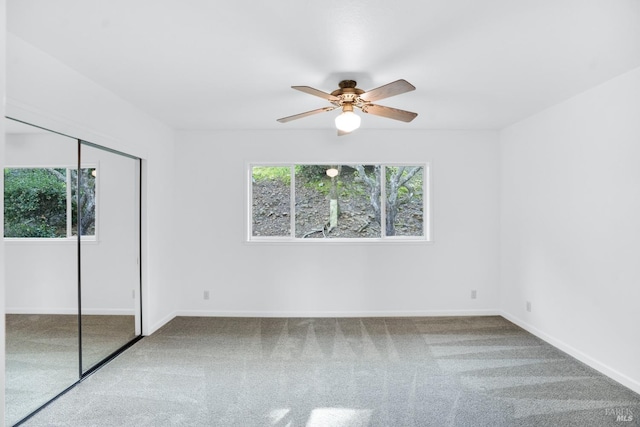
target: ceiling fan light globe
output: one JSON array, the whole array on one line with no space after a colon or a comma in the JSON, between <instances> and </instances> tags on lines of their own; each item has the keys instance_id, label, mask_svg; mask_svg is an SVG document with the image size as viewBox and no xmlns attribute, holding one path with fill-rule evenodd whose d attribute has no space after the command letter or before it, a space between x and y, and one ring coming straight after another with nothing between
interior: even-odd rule
<instances>
[{"instance_id":1,"label":"ceiling fan light globe","mask_svg":"<svg viewBox=\"0 0 640 427\"><path fill-rule=\"evenodd\" d=\"M352 111L347 111L342 113L335 118L335 124L337 129L343 132L350 132L360 128L361 118Z\"/></svg>"},{"instance_id":2,"label":"ceiling fan light globe","mask_svg":"<svg viewBox=\"0 0 640 427\"><path fill-rule=\"evenodd\" d=\"M332 177L330 178L336 177L339 173L338 169L332 167L332 168L327 169L326 172L327 176Z\"/></svg>"}]
</instances>

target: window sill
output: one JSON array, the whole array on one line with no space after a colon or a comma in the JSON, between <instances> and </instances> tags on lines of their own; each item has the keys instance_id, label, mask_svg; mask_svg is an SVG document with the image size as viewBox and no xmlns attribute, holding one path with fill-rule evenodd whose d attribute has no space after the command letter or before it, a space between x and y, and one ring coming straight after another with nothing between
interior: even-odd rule
<instances>
[{"instance_id":1,"label":"window sill","mask_svg":"<svg viewBox=\"0 0 640 427\"><path fill-rule=\"evenodd\" d=\"M253 237L244 241L245 244L254 245L263 245L267 244L284 245L331 245L335 244L344 245L389 245L400 244L405 245L410 244L425 245L429 245L433 244L433 240L428 240L423 237L416 237L412 238L408 237L378 238L295 238L263 237Z\"/></svg>"},{"instance_id":2,"label":"window sill","mask_svg":"<svg viewBox=\"0 0 640 427\"><path fill-rule=\"evenodd\" d=\"M66 245L77 244L78 240L76 236L76 238L9 238L5 237L3 240L5 244L12 245L24 245L28 244L33 245L33 244L42 245ZM81 241L82 244L99 244L99 242L94 236L89 238L82 238Z\"/></svg>"}]
</instances>

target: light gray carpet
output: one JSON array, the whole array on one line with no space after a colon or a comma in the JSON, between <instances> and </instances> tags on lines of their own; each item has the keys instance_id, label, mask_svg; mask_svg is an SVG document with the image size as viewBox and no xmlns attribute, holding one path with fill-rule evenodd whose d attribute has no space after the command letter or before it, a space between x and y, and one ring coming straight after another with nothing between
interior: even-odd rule
<instances>
[{"instance_id":1,"label":"light gray carpet","mask_svg":"<svg viewBox=\"0 0 640 427\"><path fill-rule=\"evenodd\" d=\"M131 315L82 315L82 354L83 370L86 371L107 357L115 351L130 341L135 338L135 317Z\"/></svg>"},{"instance_id":2,"label":"light gray carpet","mask_svg":"<svg viewBox=\"0 0 640 427\"><path fill-rule=\"evenodd\" d=\"M55 317L38 315L6 314L5 391L5 415L6 425L11 425L40 406L77 381L79 377L78 332L77 315L60 315Z\"/></svg>"},{"instance_id":3,"label":"light gray carpet","mask_svg":"<svg viewBox=\"0 0 640 427\"><path fill-rule=\"evenodd\" d=\"M142 340L27 422L26 426L275 426L344 427L367 426L620 426L639 425L640 396L627 389L499 317L303 319L215 318L193 318L177 317L151 336ZM632 421L624 421L618 416L632 417Z\"/></svg>"},{"instance_id":4,"label":"light gray carpet","mask_svg":"<svg viewBox=\"0 0 640 427\"><path fill-rule=\"evenodd\" d=\"M7 314L5 318L6 332L6 349L5 420L7 425L11 425L42 405L79 379L78 326L78 315ZM83 315L83 365L88 368L94 365L131 340L135 334L134 316Z\"/></svg>"}]
</instances>

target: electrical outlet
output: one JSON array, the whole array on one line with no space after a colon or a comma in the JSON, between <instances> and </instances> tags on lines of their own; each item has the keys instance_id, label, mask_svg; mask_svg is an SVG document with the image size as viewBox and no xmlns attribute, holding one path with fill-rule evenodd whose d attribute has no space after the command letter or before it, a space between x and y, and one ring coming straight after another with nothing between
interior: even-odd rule
<instances>
[{"instance_id":1,"label":"electrical outlet","mask_svg":"<svg viewBox=\"0 0 640 427\"><path fill-rule=\"evenodd\" d=\"M526 310L527 312L531 312L531 303L530 301L526 301Z\"/></svg>"},{"instance_id":2,"label":"electrical outlet","mask_svg":"<svg viewBox=\"0 0 640 427\"><path fill-rule=\"evenodd\" d=\"M210 296L210 294L208 290L205 290L203 296L204 300L209 300Z\"/></svg>"},{"instance_id":3,"label":"electrical outlet","mask_svg":"<svg viewBox=\"0 0 640 427\"><path fill-rule=\"evenodd\" d=\"M476 299L477 297L477 291L475 290L471 290L471 299Z\"/></svg>"}]
</instances>

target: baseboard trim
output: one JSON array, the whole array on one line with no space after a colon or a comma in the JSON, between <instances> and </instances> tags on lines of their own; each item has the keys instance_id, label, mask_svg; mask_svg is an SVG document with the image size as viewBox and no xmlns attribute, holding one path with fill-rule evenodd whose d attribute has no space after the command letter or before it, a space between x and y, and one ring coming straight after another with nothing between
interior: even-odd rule
<instances>
[{"instance_id":1,"label":"baseboard trim","mask_svg":"<svg viewBox=\"0 0 640 427\"><path fill-rule=\"evenodd\" d=\"M8 308L5 310L5 314L24 314L35 315L39 314L46 315L77 315L78 311L77 307L73 308L41 308L35 309L31 308ZM118 309L82 309L82 315L122 315L135 316L135 310Z\"/></svg>"},{"instance_id":2,"label":"baseboard trim","mask_svg":"<svg viewBox=\"0 0 640 427\"><path fill-rule=\"evenodd\" d=\"M437 310L415 311L310 311L236 311L214 310L182 310L174 313L175 316L196 317L260 317L301 318L315 317L320 318L334 317L341 318L366 317L438 317L461 316L496 316L501 315L499 310L488 309L484 310Z\"/></svg>"},{"instance_id":3,"label":"baseboard trim","mask_svg":"<svg viewBox=\"0 0 640 427\"><path fill-rule=\"evenodd\" d=\"M153 324L145 334L150 335L157 331L176 317L180 316L191 317L240 317L257 318L261 317L270 318L305 318L314 317L323 318L334 317L338 318L369 317L436 317L459 316L500 316L499 310L488 310L443 310L399 312L383 311L351 312L301 311L292 312L292 311L283 312L269 311L232 311L210 310L182 310L173 312Z\"/></svg>"},{"instance_id":4,"label":"baseboard trim","mask_svg":"<svg viewBox=\"0 0 640 427\"><path fill-rule=\"evenodd\" d=\"M151 335L173 319L178 315L176 312L172 312L160 320L151 325L148 331L145 331L144 335Z\"/></svg>"},{"instance_id":5,"label":"baseboard trim","mask_svg":"<svg viewBox=\"0 0 640 427\"><path fill-rule=\"evenodd\" d=\"M579 350L525 322L521 319L503 311L499 314L506 319L546 342L570 355L581 362L605 375L637 393L640 394L640 382L637 381L601 362L593 358Z\"/></svg>"}]
</instances>

